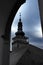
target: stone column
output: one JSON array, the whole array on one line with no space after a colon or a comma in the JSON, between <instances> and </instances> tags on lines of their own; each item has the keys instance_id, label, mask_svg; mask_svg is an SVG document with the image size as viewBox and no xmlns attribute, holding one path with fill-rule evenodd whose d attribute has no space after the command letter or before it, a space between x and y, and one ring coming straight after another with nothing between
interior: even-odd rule
<instances>
[{"instance_id":1,"label":"stone column","mask_svg":"<svg viewBox=\"0 0 43 65\"><path fill-rule=\"evenodd\" d=\"M10 39L8 37L8 39L4 36L2 36L3 40L3 54L2 61L2 65L9 65L9 61L10 49Z\"/></svg>"},{"instance_id":2,"label":"stone column","mask_svg":"<svg viewBox=\"0 0 43 65\"><path fill-rule=\"evenodd\" d=\"M38 0L39 8L40 15L41 21L42 32L43 34L43 0Z\"/></svg>"}]
</instances>

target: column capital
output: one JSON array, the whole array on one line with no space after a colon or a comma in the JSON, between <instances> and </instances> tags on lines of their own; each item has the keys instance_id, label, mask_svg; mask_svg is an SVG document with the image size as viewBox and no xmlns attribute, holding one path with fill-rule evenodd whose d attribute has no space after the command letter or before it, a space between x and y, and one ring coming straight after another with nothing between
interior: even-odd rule
<instances>
[{"instance_id":1,"label":"column capital","mask_svg":"<svg viewBox=\"0 0 43 65\"><path fill-rule=\"evenodd\" d=\"M10 40L9 37L8 37L4 35L1 36L5 43L9 43Z\"/></svg>"}]
</instances>

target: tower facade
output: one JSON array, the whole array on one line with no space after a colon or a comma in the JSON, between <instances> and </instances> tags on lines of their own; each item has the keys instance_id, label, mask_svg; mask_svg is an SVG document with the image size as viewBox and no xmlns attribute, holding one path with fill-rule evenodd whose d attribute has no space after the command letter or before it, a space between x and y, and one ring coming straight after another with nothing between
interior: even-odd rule
<instances>
[{"instance_id":1,"label":"tower facade","mask_svg":"<svg viewBox=\"0 0 43 65\"><path fill-rule=\"evenodd\" d=\"M16 34L15 32L15 37L13 39L13 43L12 44L14 49L14 47L18 48L22 46L26 46L25 45L30 43L27 41L28 39L28 37L26 37L24 32L23 31L23 25L21 19L21 15L20 13L20 18L18 24L18 28Z\"/></svg>"}]
</instances>

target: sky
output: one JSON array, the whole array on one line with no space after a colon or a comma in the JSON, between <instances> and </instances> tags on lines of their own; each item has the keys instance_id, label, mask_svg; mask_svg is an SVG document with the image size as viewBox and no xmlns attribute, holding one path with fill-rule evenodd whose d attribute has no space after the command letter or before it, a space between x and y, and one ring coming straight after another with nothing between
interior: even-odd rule
<instances>
[{"instance_id":1,"label":"sky","mask_svg":"<svg viewBox=\"0 0 43 65\"><path fill-rule=\"evenodd\" d=\"M21 12L21 17L23 25L23 31L24 31L26 36L29 37L29 44L31 44L42 49L43 49L43 39L42 34L41 23L39 11L38 0L27 0L25 1L27 2L22 5L21 6L18 11L13 21L11 29L11 36L14 37L16 30L17 32L17 27L19 20L20 16L19 16Z\"/></svg>"}]
</instances>

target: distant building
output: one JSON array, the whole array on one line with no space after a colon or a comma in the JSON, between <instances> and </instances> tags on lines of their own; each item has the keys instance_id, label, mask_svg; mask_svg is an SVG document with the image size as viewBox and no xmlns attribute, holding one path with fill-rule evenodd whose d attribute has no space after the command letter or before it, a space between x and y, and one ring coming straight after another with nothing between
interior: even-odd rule
<instances>
[{"instance_id":1,"label":"distant building","mask_svg":"<svg viewBox=\"0 0 43 65\"><path fill-rule=\"evenodd\" d=\"M24 46L27 44L29 44L28 40L27 42L28 38L29 37L26 37L24 32L23 31L22 27L23 25L21 19L21 15L20 13L20 18L18 24L18 29L16 33L15 32L15 37L13 39L13 44L12 42L13 46L13 50L15 46L16 47L19 48L19 47Z\"/></svg>"}]
</instances>

